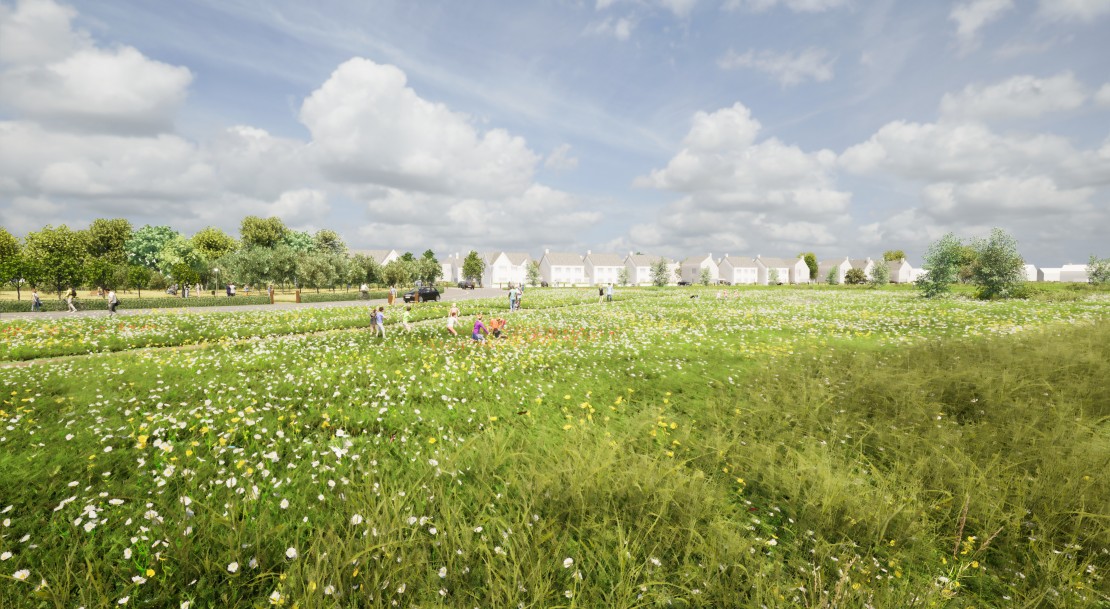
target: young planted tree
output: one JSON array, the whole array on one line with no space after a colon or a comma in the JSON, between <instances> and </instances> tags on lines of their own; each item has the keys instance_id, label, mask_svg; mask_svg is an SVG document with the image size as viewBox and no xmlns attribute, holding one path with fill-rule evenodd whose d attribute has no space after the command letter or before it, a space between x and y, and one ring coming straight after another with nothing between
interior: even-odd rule
<instances>
[{"instance_id":1,"label":"young planted tree","mask_svg":"<svg viewBox=\"0 0 1110 609\"><path fill-rule=\"evenodd\" d=\"M888 250L884 252L883 256L883 260L889 262L895 262L907 258L903 250L897 249L899 250Z\"/></svg>"},{"instance_id":2,"label":"young planted tree","mask_svg":"<svg viewBox=\"0 0 1110 609\"><path fill-rule=\"evenodd\" d=\"M477 282L479 281L485 269L486 264L481 258L476 251L471 250L467 255L463 263L463 275L466 279Z\"/></svg>"},{"instance_id":3,"label":"young planted tree","mask_svg":"<svg viewBox=\"0 0 1110 609\"><path fill-rule=\"evenodd\" d=\"M778 285L780 282L779 270L777 268L773 268L768 271L768 285Z\"/></svg>"},{"instance_id":4,"label":"young planted tree","mask_svg":"<svg viewBox=\"0 0 1110 609\"><path fill-rule=\"evenodd\" d=\"M239 244L235 239L220 229L213 227L207 227L193 235L189 240L192 247L202 255L208 262L213 262L239 249Z\"/></svg>"},{"instance_id":5,"label":"young planted tree","mask_svg":"<svg viewBox=\"0 0 1110 609\"><path fill-rule=\"evenodd\" d=\"M930 245L924 256L923 266L928 272L916 280L915 285L925 298L931 298L947 294L950 290L952 284L956 281L961 264L965 257L962 243L954 234L948 233Z\"/></svg>"},{"instance_id":6,"label":"young planted tree","mask_svg":"<svg viewBox=\"0 0 1110 609\"><path fill-rule=\"evenodd\" d=\"M863 269L853 268L845 272L844 283L848 285L861 285L867 283L867 276Z\"/></svg>"},{"instance_id":7,"label":"young planted tree","mask_svg":"<svg viewBox=\"0 0 1110 609\"><path fill-rule=\"evenodd\" d=\"M625 286L629 285L630 281L630 273L627 267L622 267L618 273L618 282L621 286Z\"/></svg>"},{"instance_id":8,"label":"young planted tree","mask_svg":"<svg viewBox=\"0 0 1110 609\"><path fill-rule=\"evenodd\" d=\"M141 290L149 287L152 283L154 272L149 268L143 265L133 264L128 267L128 279L127 284L131 287L138 289L138 297L141 298Z\"/></svg>"},{"instance_id":9,"label":"young planted tree","mask_svg":"<svg viewBox=\"0 0 1110 609\"><path fill-rule=\"evenodd\" d=\"M350 259L348 277L350 282L354 284L369 283L378 283L382 281L381 272L381 267L373 257L362 254L357 254Z\"/></svg>"},{"instance_id":10,"label":"young planted tree","mask_svg":"<svg viewBox=\"0 0 1110 609\"><path fill-rule=\"evenodd\" d=\"M884 260L875 262L872 272L870 282L873 287L881 287L889 284L890 278L890 272L884 253ZM898 258L893 261L901 260L901 258Z\"/></svg>"},{"instance_id":11,"label":"young planted tree","mask_svg":"<svg viewBox=\"0 0 1110 609\"><path fill-rule=\"evenodd\" d=\"M297 231L287 230L280 241L280 245L287 246L299 254L305 254L316 251L316 241L312 234L305 231Z\"/></svg>"},{"instance_id":12,"label":"young planted tree","mask_svg":"<svg viewBox=\"0 0 1110 609\"><path fill-rule=\"evenodd\" d=\"M315 250L320 252L337 255L346 255L347 251L347 247L339 235L335 231L328 229L322 229L317 231L313 237L315 244Z\"/></svg>"},{"instance_id":13,"label":"young planted tree","mask_svg":"<svg viewBox=\"0 0 1110 609\"><path fill-rule=\"evenodd\" d=\"M23 257L22 248L19 240L5 229L0 226L0 283L12 283L17 291L17 300L20 300L20 289L22 282L22 265Z\"/></svg>"},{"instance_id":14,"label":"young planted tree","mask_svg":"<svg viewBox=\"0 0 1110 609\"><path fill-rule=\"evenodd\" d=\"M1092 284L1105 284L1110 283L1110 258L1100 259L1096 256L1091 254L1087 267L1088 281Z\"/></svg>"},{"instance_id":15,"label":"young planted tree","mask_svg":"<svg viewBox=\"0 0 1110 609\"><path fill-rule=\"evenodd\" d=\"M698 280L700 284L704 286L708 286L712 280L712 274L709 268L703 267L700 272Z\"/></svg>"},{"instance_id":16,"label":"young planted tree","mask_svg":"<svg viewBox=\"0 0 1110 609\"><path fill-rule=\"evenodd\" d=\"M977 287L977 298L990 300L1015 297L1024 284L1024 261L1018 250L1016 239L1000 228L994 228L988 238L975 240L972 246L976 254L975 261L972 267L972 281Z\"/></svg>"},{"instance_id":17,"label":"young planted tree","mask_svg":"<svg viewBox=\"0 0 1110 609\"><path fill-rule=\"evenodd\" d=\"M839 271L837 267L832 267L829 271L826 276L825 280L828 285L838 285L840 282Z\"/></svg>"},{"instance_id":18,"label":"young planted tree","mask_svg":"<svg viewBox=\"0 0 1110 609\"><path fill-rule=\"evenodd\" d=\"M814 281L818 278L819 267L816 255L811 252L800 253L798 257L804 260L809 270L809 275L810 281Z\"/></svg>"},{"instance_id":19,"label":"young planted tree","mask_svg":"<svg viewBox=\"0 0 1110 609\"><path fill-rule=\"evenodd\" d=\"M121 264L126 261L127 254L126 245L133 233L133 228L130 222L125 219L119 218L115 219L94 219L87 231L90 256L105 260L113 265Z\"/></svg>"},{"instance_id":20,"label":"young planted tree","mask_svg":"<svg viewBox=\"0 0 1110 609\"><path fill-rule=\"evenodd\" d=\"M386 285L407 285L415 279L414 266L412 262L400 258L391 261L382 267L382 276Z\"/></svg>"},{"instance_id":21,"label":"young planted tree","mask_svg":"<svg viewBox=\"0 0 1110 609\"><path fill-rule=\"evenodd\" d=\"M659 258L651 267L651 280L653 285L659 287L663 287L667 285L669 281L668 265L665 259Z\"/></svg>"},{"instance_id":22,"label":"young planted tree","mask_svg":"<svg viewBox=\"0 0 1110 609\"><path fill-rule=\"evenodd\" d=\"M531 261L527 267L526 272L526 276L528 284L534 287L540 283L541 279L540 267L538 261Z\"/></svg>"},{"instance_id":23,"label":"young planted tree","mask_svg":"<svg viewBox=\"0 0 1110 609\"><path fill-rule=\"evenodd\" d=\"M309 254L301 255L296 262L296 275L304 286L308 288L314 288L318 293L321 287L327 287L335 284L338 278L335 266L326 253L314 252Z\"/></svg>"}]
</instances>

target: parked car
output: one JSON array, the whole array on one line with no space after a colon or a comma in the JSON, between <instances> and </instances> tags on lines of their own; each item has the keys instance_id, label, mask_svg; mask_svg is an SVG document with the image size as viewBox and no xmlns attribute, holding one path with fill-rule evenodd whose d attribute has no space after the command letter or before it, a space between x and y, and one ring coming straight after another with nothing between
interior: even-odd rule
<instances>
[{"instance_id":1,"label":"parked car","mask_svg":"<svg viewBox=\"0 0 1110 609\"><path fill-rule=\"evenodd\" d=\"M476 288L475 283L471 280L465 280L457 282L458 288L463 289L470 289L472 290Z\"/></svg>"},{"instance_id":2,"label":"parked car","mask_svg":"<svg viewBox=\"0 0 1110 609\"><path fill-rule=\"evenodd\" d=\"M544 281L542 281L540 285L540 287L544 287L545 288L550 287L548 282Z\"/></svg>"},{"instance_id":3,"label":"parked car","mask_svg":"<svg viewBox=\"0 0 1110 609\"><path fill-rule=\"evenodd\" d=\"M691 282L686 281L682 280L683 281L678 281L677 284L679 286L688 286L692 285Z\"/></svg>"},{"instance_id":4,"label":"parked car","mask_svg":"<svg viewBox=\"0 0 1110 609\"><path fill-rule=\"evenodd\" d=\"M722 279L718 280L718 285L721 285L728 286L732 285L730 281Z\"/></svg>"},{"instance_id":5,"label":"parked car","mask_svg":"<svg viewBox=\"0 0 1110 609\"><path fill-rule=\"evenodd\" d=\"M416 301L417 293L419 293L419 301L423 302L430 301L436 301L440 300L440 292L435 286L425 286L406 292L403 296L403 301L407 303Z\"/></svg>"}]
</instances>

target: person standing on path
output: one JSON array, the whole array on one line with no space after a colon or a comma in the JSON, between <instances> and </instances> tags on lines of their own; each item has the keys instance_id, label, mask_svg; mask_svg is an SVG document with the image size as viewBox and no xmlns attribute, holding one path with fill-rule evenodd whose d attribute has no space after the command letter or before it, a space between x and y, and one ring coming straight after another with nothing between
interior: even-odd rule
<instances>
[{"instance_id":1,"label":"person standing on path","mask_svg":"<svg viewBox=\"0 0 1110 609\"><path fill-rule=\"evenodd\" d=\"M395 300L396 294L396 287L391 285L390 288L387 300L389 305L393 306Z\"/></svg>"},{"instance_id":2,"label":"person standing on path","mask_svg":"<svg viewBox=\"0 0 1110 609\"><path fill-rule=\"evenodd\" d=\"M108 304L109 318L114 316L119 303L115 290L111 289L108 294L107 300Z\"/></svg>"},{"instance_id":3,"label":"person standing on path","mask_svg":"<svg viewBox=\"0 0 1110 609\"><path fill-rule=\"evenodd\" d=\"M69 309L69 312L78 312L74 304L74 301L77 297L77 293L74 287L71 286L66 296L66 303Z\"/></svg>"},{"instance_id":4,"label":"person standing on path","mask_svg":"<svg viewBox=\"0 0 1110 609\"><path fill-rule=\"evenodd\" d=\"M42 302L36 288L32 292L32 312L40 312L42 307Z\"/></svg>"},{"instance_id":5,"label":"person standing on path","mask_svg":"<svg viewBox=\"0 0 1110 609\"><path fill-rule=\"evenodd\" d=\"M363 300L369 300L369 287L365 282L360 285L359 291L360 289L360 298Z\"/></svg>"},{"instance_id":6,"label":"person standing on path","mask_svg":"<svg viewBox=\"0 0 1110 609\"><path fill-rule=\"evenodd\" d=\"M458 336L455 326L458 320L459 315L459 311L456 304L452 303L451 310L450 308L447 323L447 328L452 335Z\"/></svg>"},{"instance_id":7,"label":"person standing on path","mask_svg":"<svg viewBox=\"0 0 1110 609\"><path fill-rule=\"evenodd\" d=\"M373 314L374 328L374 335L376 336L380 333L381 338L385 339L384 318L384 307L380 306Z\"/></svg>"}]
</instances>

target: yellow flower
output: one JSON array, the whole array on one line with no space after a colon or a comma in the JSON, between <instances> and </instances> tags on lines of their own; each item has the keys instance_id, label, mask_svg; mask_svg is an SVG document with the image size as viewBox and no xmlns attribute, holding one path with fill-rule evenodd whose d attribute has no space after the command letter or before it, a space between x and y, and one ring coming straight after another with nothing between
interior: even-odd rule
<instances>
[{"instance_id":1,"label":"yellow flower","mask_svg":"<svg viewBox=\"0 0 1110 609\"><path fill-rule=\"evenodd\" d=\"M428 443L430 444L434 444L437 441L435 437L429 437L428 439Z\"/></svg>"}]
</instances>

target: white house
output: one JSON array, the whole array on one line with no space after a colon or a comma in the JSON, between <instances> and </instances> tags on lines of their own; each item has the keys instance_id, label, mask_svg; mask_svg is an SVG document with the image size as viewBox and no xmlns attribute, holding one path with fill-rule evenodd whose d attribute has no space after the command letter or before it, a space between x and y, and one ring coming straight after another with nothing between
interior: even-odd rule
<instances>
[{"instance_id":1,"label":"white house","mask_svg":"<svg viewBox=\"0 0 1110 609\"><path fill-rule=\"evenodd\" d=\"M862 270L865 276L868 280L872 279L872 272L874 268L874 261L869 257L865 259L850 259L851 268Z\"/></svg>"},{"instance_id":2,"label":"white house","mask_svg":"<svg viewBox=\"0 0 1110 609\"><path fill-rule=\"evenodd\" d=\"M454 283L461 280L461 275L462 261L459 257L458 252L439 260L442 273L442 281Z\"/></svg>"},{"instance_id":3,"label":"white house","mask_svg":"<svg viewBox=\"0 0 1110 609\"><path fill-rule=\"evenodd\" d=\"M619 274L624 268L624 263L620 256L614 253L596 253L588 250L583 260L587 282L593 285L607 285L619 283Z\"/></svg>"},{"instance_id":4,"label":"white house","mask_svg":"<svg viewBox=\"0 0 1110 609\"><path fill-rule=\"evenodd\" d=\"M629 252L623 262L625 268L628 272L630 284L643 286L652 285L652 266L661 258L648 255ZM669 284L671 277L667 277Z\"/></svg>"},{"instance_id":5,"label":"white house","mask_svg":"<svg viewBox=\"0 0 1110 609\"><path fill-rule=\"evenodd\" d=\"M792 283L809 283L809 267L802 258L791 259L770 257L766 258L757 255L756 262L760 265L759 280L760 285L767 285L771 283L772 274L777 275L777 283L787 284Z\"/></svg>"},{"instance_id":6,"label":"white house","mask_svg":"<svg viewBox=\"0 0 1110 609\"><path fill-rule=\"evenodd\" d=\"M836 269L837 273L836 275L838 284L843 284L847 271L853 268L850 260L846 257L840 260L830 259L820 261L819 265L817 281L822 282L826 281L831 270Z\"/></svg>"},{"instance_id":7,"label":"white house","mask_svg":"<svg viewBox=\"0 0 1110 609\"><path fill-rule=\"evenodd\" d=\"M719 278L719 269L717 264L714 260L711 253L703 256L693 256L689 257L682 262L680 266L681 279L691 284L699 283L703 269L708 269L710 277L710 283L716 283Z\"/></svg>"},{"instance_id":8,"label":"white house","mask_svg":"<svg viewBox=\"0 0 1110 609\"><path fill-rule=\"evenodd\" d=\"M562 253L546 251L540 259L540 271L541 279L551 285L576 285L583 284L587 281L584 264L581 256L571 253Z\"/></svg>"},{"instance_id":9,"label":"white house","mask_svg":"<svg viewBox=\"0 0 1110 609\"><path fill-rule=\"evenodd\" d=\"M733 285L752 284L760 283L760 264L753 258L746 256L731 256L727 254L717 262L719 279L726 281Z\"/></svg>"},{"instance_id":10,"label":"white house","mask_svg":"<svg viewBox=\"0 0 1110 609\"><path fill-rule=\"evenodd\" d=\"M889 272L890 282L899 284L906 283L911 283L913 280L913 269L905 259L900 259L896 261L887 261L886 264Z\"/></svg>"},{"instance_id":11,"label":"white house","mask_svg":"<svg viewBox=\"0 0 1110 609\"><path fill-rule=\"evenodd\" d=\"M1043 274L1034 264L1026 264L1024 267L1024 272L1025 280L1029 282L1043 281Z\"/></svg>"},{"instance_id":12,"label":"white house","mask_svg":"<svg viewBox=\"0 0 1110 609\"><path fill-rule=\"evenodd\" d=\"M1045 268L1041 268L1042 281L1047 282L1060 282L1061 280L1062 268Z\"/></svg>"},{"instance_id":13,"label":"white house","mask_svg":"<svg viewBox=\"0 0 1110 609\"><path fill-rule=\"evenodd\" d=\"M1064 264L1060 270L1060 282L1076 282L1089 283L1089 278L1087 272L1087 265L1083 264Z\"/></svg>"},{"instance_id":14,"label":"white house","mask_svg":"<svg viewBox=\"0 0 1110 609\"><path fill-rule=\"evenodd\" d=\"M529 253L524 252L505 252L505 256L508 258L511 268L510 272L511 282L516 285L522 285L527 282L528 274L528 269L532 264L533 261Z\"/></svg>"},{"instance_id":15,"label":"white house","mask_svg":"<svg viewBox=\"0 0 1110 609\"><path fill-rule=\"evenodd\" d=\"M501 252L487 252L481 256L486 265L482 277L482 285L488 287L503 287L509 284L520 285L526 282L527 274L527 267L532 258L527 253L515 252Z\"/></svg>"}]
</instances>

